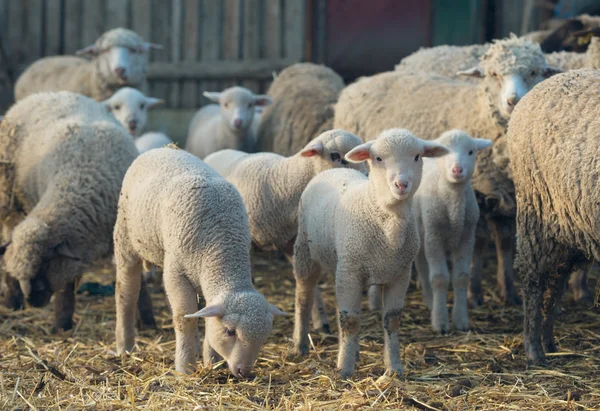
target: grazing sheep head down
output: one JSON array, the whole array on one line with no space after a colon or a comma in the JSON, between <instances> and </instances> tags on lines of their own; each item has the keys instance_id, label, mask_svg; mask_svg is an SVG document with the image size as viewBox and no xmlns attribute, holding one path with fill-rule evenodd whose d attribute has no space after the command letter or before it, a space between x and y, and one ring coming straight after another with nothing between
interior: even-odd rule
<instances>
[{"instance_id":1,"label":"grazing sheep head down","mask_svg":"<svg viewBox=\"0 0 600 411\"><path fill-rule=\"evenodd\" d=\"M222 302L213 303L193 314L186 315L185 318L193 318L202 317L206 319L206 331L205 336L214 350L226 360L231 373L237 377L247 377L250 373L260 351L272 329L273 316L286 314L268 302L263 295L254 291L228 294Z\"/></svg>"},{"instance_id":2,"label":"grazing sheep head down","mask_svg":"<svg viewBox=\"0 0 600 411\"><path fill-rule=\"evenodd\" d=\"M147 111L155 106L163 104L165 100L145 96L143 93L136 89L128 87L124 87L115 92L110 98L102 102L106 107L131 135L136 136L143 130L147 121Z\"/></svg>"},{"instance_id":3,"label":"grazing sheep head down","mask_svg":"<svg viewBox=\"0 0 600 411\"><path fill-rule=\"evenodd\" d=\"M492 146L492 140L473 138L463 131L459 130L451 130L444 133L434 141L450 149L450 154L437 159L437 164L440 174L450 183L461 183L470 180L475 169L476 159L477 152Z\"/></svg>"},{"instance_id":4,"label":"grazing sheep head down","mask_svg":"<svg viewBox=\"0 0 600 411\"><path fill-rule=\"evenodd\" d=\"M94 44L87 47L76 52L76 54L89 56L93 58L99 70L100 76L110 85L120 86L127 85L135 85L141 83L144 79L146 74L148 63L148 51L152 48L160 49L162 46L146 42L136 33L130 30L121 28L117 28L107 32L100 36Z\"/></svg>"},{"instance_id":5,"label":"grazing sheep head down","mask_svg":"<svg viewBox=\"0 0 600 411\"><path fill-rule=\"evenodd\" d=\"M482 78L482 84L491 107L499 115L499 119L507 122L515 106L525 94L537 84L555 74L562 72L562 70L549 66L539 45L512 35L510 38L496 41L481 58L480 64L470 69L458 72L457 74Z\"/></svg>"},{"instance_id":6,"label":"grazing sheep head down","mask_svg":"<svg viewBox=\"0 0 600 411\"><path fill-rule=\"evenodd\" d=\"M257 107L264 107L270 105L272 102L271 98L265 95L256 95L246 88L236 86L227 89L221 92L204 92L203 95L212 101L219 104L221 108L221 118L228 128L237 133L244 133L249 129L252 124Z\"/></svg>"},{"instance_id":7,"label":"grazing sheep head down","mask_svg":"<svg viewBox=\"0 0 600 411\"><path fill-rule=\"evenodd\" d=\"M422 157L439 157L450 153L447 148L435 142L422 140L416 137L409 131L405 129L389 129L381 133L377 138L352 149L345 157L349 162L358 163L369 160L369 178L373 183L377 198L386 198L386 206L411 198L421 184L423 162Z\"/></svg>"},{"instance_id":8,"label":"grazing sheep head down","mask_svg":"<svg viewBox=\"0 0 600 411\"><path fill-rule=\"evenodd\" d=\"M353 134L341 129L333 129L322 133L310 142L300 151L300 156L314 159L315 174L333 168L338 168L342 167L355 169L366 174L366 169L363 163L354 163L350 162L345 159L346 154L354 148L362 143L361 139Z\"/></svg>"}]
</instances>

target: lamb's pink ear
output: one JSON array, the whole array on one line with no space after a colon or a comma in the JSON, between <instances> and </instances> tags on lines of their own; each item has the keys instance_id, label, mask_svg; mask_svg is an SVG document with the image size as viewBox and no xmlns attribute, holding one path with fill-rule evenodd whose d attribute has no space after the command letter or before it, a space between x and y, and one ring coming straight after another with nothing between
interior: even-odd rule
<instances>
[{"instance_id":1,"label":"lamb's pink ear","mask_svg":"<svg viewBox=\"0 0 600 411\"><path fill-rule=\"evenodd\" d=\"M197 318L201 317L205 318L210 317L222 317L225 312L225 307L221 303L207 306L200 310L195 313L185 315L184 318Z\"/></svg>"},{"instance_id":2,"label":"lamb's pink ear","mask_svg":"<svg viewBox=\"0 0 600 411\"><path fill-rule=\"evenodd\" d=\"M219 103L221 94L220 92L208 92L206 91L202 93L205 97L214 102Z\"/></svg>"},{"instance_id":3,"label":"lamb's pink ear","mask_svg":"<svg viewBox=\"0 0 600 411\"><path fill-rule=\"evenodd\" d=\"M424 151L422 155L424 157L440 157L450 153L450 150L446 147L440 144L436 143L432 141L424 141Z\"/></svg>"},{"instance_id":4,"label":"lamb's pink ear","mask_svg":"<svg viewBox=\"0 0 600 411\"><path fill-rule=\"evenodd\" d=\"M99 48L94 44L81 49L76 51L75 54L78 55L83 55L96 56L101 53L100 52Z\"/></svg>"},{"instance_id":5,"label":"lamb's pink ear","mask_svg":"<svg viewBox=\"0 0 600 411\"><path fill-rule=\"evenodd\" d=\"M480 151L485 149L491 147L493 143L491 140L485 139L476 138L475 141L477 151Z\"/></svg>"},{"instance_id":6,"label":"lamb's pink ear","mask_svg":"<svg viewBox=\"0 0 600 411\"><path fill-rule=\"evenodd\" d=\"M476 66L466 70L459 71L456 73L457 75L468 76L479 78L483 78L484 76L484 72L482 68L478 66Z\"/></svg>"},{"instance_id":7,"label":"lamb's pink ear","mask_svg":"<svg viewBox=\"0 0 600 411\"><path fill-rule=\"evenodd\" d=\"M551 76L565 72L561 69L556 67L550 66L548 66L544 68L543 72L543 76L546 78L553 77Z\"/></svg>"},{"instance_id":8,"label":"lamb's pink ear","mask_svg":"<svg viewBox=\"0 0 600 411\"><path fill-rule=\"evenodd\" d=\"M259 106L264 107L269 105L273 103L273 101L270 96L264 95L255 95L255 102L256 106Z\"/></svg>"},{"instance_id":9,"label":"lamb's pink ear","mask_svg":"<svg viewBox=\"0 0 600 411\"><path fill-rule=\"evenodd\" d=\"M273 316L285 316L292 315L281 310L277 307L271 304L269 304L269 310Z\"/></svg>"},{"instance_id":10,"label":"lamb's pink ear","mask_svg":"<svg viewBox=\"0 0 600 411\"><path fill-rule=\"evenodd\" d=\"M166 102L162 99L159 99L150 97L146 97L146 102L148 106L148 108L152 108L156 106L164 104Z\"/></svg>"},{"instance_id":11,"label":"lamb's pink ear","mask_svg":"<svg viewBox=\"0 0 600 411\"><path fill-rule=\"evenodd\" d=\"M301 150L300 155L304 157L312 157L316 155L320 155L324 152L324 147L322 143L320 142L316 142L314 143L309 143L306 147Z\"/></svg>"},{"instance_id":12,"label":"lamb's pink ear","mask_svg":"<svg viewBox=\"0 0 600 411\"><path fill-rule=\"evenodd\" d=\"M374 143L374 140L366 143L359 145L354 148L347 153L344 158L348 161L352 163L360 163L365 161L371 157L371 150L370 152L371 147Z\"/></svg>"}]
</instances>

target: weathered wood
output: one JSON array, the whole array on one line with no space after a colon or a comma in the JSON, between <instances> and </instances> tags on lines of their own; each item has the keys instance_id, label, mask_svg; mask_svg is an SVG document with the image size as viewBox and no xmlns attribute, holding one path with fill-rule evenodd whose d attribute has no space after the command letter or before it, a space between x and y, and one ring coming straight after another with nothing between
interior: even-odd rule
<instances>
[{"instance_id":1,"label":"weathered wood","mask_svg":"<svg viewBox=\"0 0 600 411\"><path fill-rule=\"evenodd\" d=\"M62 52L61 33L61 16L62 12L61 7L61 0L46 0L46 8L44 36L45 48L45 55L50 56L57 55Z\"/></svg>"},{"instance_id":2,"label":"weathered wood","mask_svg":"<svg viewBox=\"0 0 600 411\"><path fill-rule=\"evenodd\" d=\"M201 35L201 61L208 62L216 61L220 58L221 40L221 18L222 4L220 0L204 0L202 4ZM200 94L204 91L218 91L220 87L219 81L213 81L203 81L200 85ZM200 101L205 104L210 102L205 97L201 97Z\"/></svg>"},{"instance_id":3,"label":"weathered wood","mask_svg":"<svg viewBox=\"0 0 600 411\"><path fill-rule=\"evenodd\" d=\"M304 32L305 10L305 0L285 0L284 20L285 22L284 26L285 28L284 34L285 38L285 57L289 58L296 61L300 61L303 59L304 47Z\"/></svg>"},{"instance_id":4,"label":"weathered wood","mask_svg":"<svg viewBox=\"0 0 600 411\"><path fill-rule=\"evenodd\" d=\"M163 44L165 48L171 46L171 27L170 27L172 11L170 2L159 0L152 0L152 14L150 36L150 41ZM161 81L159 82L152 82L150 85L150 95L154 97L168 98L170 91L170 83ZM170 61L170 53L165 50L163 52L153 53L153 60L157 62L166 61Z\"/></svg>"},{"instance_id":5,"label":"weathered wood","mask_svg":"<svg viewBox=\"0 0 600 411\"><path fill-rule=\"evenodd\" d=\"M245 0L244 3L243 50L243 58L246 60L257 60L260 56L259 42L261 25L259 19L260 7L258 0ZM254 80L244 80L242 84L245 87L256 93L259 92L260 84Z\"/></svg>"},{"instance_id":6,"label":"weathered wood","mask_svg":"<svg viewBox=\"0 0 600 411\"><path fill-rule=\"evenodd\" d=\"M182 52L184 61L189 62L193 62L197 60L198 55L199 41L200 0L184 0L184 11L182 40L183 48ZM197 82L194 80L187 80L182 82L181 87L181 107L186 108L196 108L198 104Z\"/></svg>"},{"instance_id":7,"label":"weathered wood","mask_svg":"<svg viewBox=\"0 0 600 411\"><path fill-rule=\"evenodd\" d=\"M172 13L171 33L172 31L170 48L171 54L171 62L177 62L181 61L181 38L183 34L182 30L183 16L183 0L172 0L173 14ZM181 85L180 82L175 82L171 85L171 89L168 101L168 106L172 108L180 108L180 89Z\"/></svg>"},{"instance_id":8,"label":"weathered wood","mask_svg":"<svg viewBox=\"0 0 600 411\"><path fill-rule=\"evenodd\" d=\"M152 5L149 0L132 0L132 29L138 34L146 40L150 40L151 38L150 30L152 22L152 11L151 7ZM151 89L149 82L145 81L139 89L146 95L150 95ZM165 51L155 50L150 52L150 61L154 61L157 55L165 54ZM157 43L162 44L163 39L157 39ZM166 44L162 45L166 47Z\"/></svg>"},{"instance_id":9,"label":"weathered wood","mask_svg":"<svg viewBox=\"0 0 600 411\"><path fill-rule=\"evenodd\" d=\"M9 17L8 24L7 46L9 51L12 64L16 66L22 65L26 60L26 46L23 41L24 37L24 14L25 10L21 1L11 1L8 6L8 13Z\"/></svg>"},{"instance_id":10,"label":"weathered wood","mask_svg":"<svg viewBox=\"0 0 600 411\"><path fill-rule=\"evenodd\" d=\"M83 0L83 25L84 29L82 35L82 40L84 47L93 44L101 35L105 30L106 12L103 1L93 0Z\"/></svg>"},{"instance_id":11,"label":"weathered wood","mask_svg":"<svg viewBox=\"0 0 600 411\"><path fill-rule=\"evenodd\" d=\"M106 0L106 30L121 27L125 27L129 26L129 12L130 0Z\"/></svg>"},{"instance_id":12,"label":"weathered wood","mask_svg":"<svg viewBox=\"0 0 600 411\"><path fill-rule=\"evenodd\" d=\"M264 46L264 53L263 57L268 58L279 58L283 56L283 43L282 39L283 33L282 20L283 22L282 5L282 0L265 0L264 6L265 10L264 21L261 41ZM267 90L271 82L270 80L261 82L260 87L261 92Z\"/></svg>"},{"instance_id":13,"label":"weathered wood","mask_svg":"<svg viewBox=\"0 0 600 411\"><path fill-rule=\"evenodd\" d=\"M64 0L64 24L63 28L64 36L64 54L74 54L76 51L84 46L81 41L82 37L82 0Z\"/></svg>"},{"instance_id":14,"label":"weathered wood","mask_svg":"<svg viewBox=\"0 0 600 411\"><path fill-rule=\"evenodd\" d=\"M272 71L279 71L297 61L288 59L262 59L258 60L227 61L205 62L181 62L177 63L159 62L150 63L148 78L154 81L164 81L180 79L188 80L197 79L217 80L220 79L232 80L240 78L252 79L253 81L272 79Z\"/></svg>"},{"instance_id":15,"label":"weathered wood","mask_svg":"<svg viewBox=\"0 0 600 411\"><path fill-rule=\"evenodd\" d=\"M42 31L43 27L43 4L42 0L28 0L27 9L27 61L32 62L43 56L43 35Z\"/></svg>"},{"instance_id":16,"label":"weathered wood","mask_svg":"<svg viewBox=\"0 0 600 411\"><path fill-rule=\"evenodd\" d=\"M242 22L241 5L241 0L224 0L224 18L222 34L223 40L222 50L223 50L222 56L224 60L239 60L241 57L241 26ZM223 81L221 85L223 89L237 85L238 81Z\"/></svg>"}]
</instances>

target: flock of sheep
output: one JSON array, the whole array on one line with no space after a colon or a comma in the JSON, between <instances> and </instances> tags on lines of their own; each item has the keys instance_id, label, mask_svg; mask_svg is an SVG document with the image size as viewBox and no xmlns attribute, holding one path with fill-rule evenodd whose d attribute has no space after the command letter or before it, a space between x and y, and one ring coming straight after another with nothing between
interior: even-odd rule
<instances>
[{"instance_id":1,"label":"flock of sheep","mask_svg":"<svg viewBox=\"0 0 600 411\"><path fill-rule=\"evenodd\" d=\"M423 49L404 59L393 71L365 77L347 86L337 74L323 66L305 63L288 66L275 79L267 95L257 95L241 87L203 94L214 102L199 111L191 121L186 150L177 149L163 133L143 133L148 110L163 102L135 90L146 77L150 45L132 31L120 28L109 31L80 53L92 58L52 57L38 60L21 75L15 89L17 102L0 121L0 217L3 237L2 292L5 304L15 308L46 305L54 293L55 330L73 327L74 284L91 262L113 256L116 267L116 351L121 354L134 349L136 315L146 325L154 325L151 301L145 288L145 274L160 266L176 334L175 368L183 373L193 371L200 346L198 317L207 321L202 351L205 365L224 358L233 376L248 376L277 315L285 315L253 287L250 248L281 250L293 265L296 282L294 349L300 356L309 354L309 328L331 330L318 283L334 273L339 335L338 367L343 378L353 374L359 353L360 307L364 292L368 292L369 308L382 311L385 368L392 373L403 374L399 343L400 319L414 263L434 332L469 329L468 307L482 304L481 253L493 237L497 250L499 291L507 303L521 304L512 279L516 221L516 267L524 282L524 344L529 362L545 364L545 353L558 350L553 337L554 312L574 269L600 257L600 188L595 184L600 168L596 141L600 136L600 30L583 32L590 44L586 53L542 53L539 44L515 36L483 45ZM570 283L578 296L589 296L584 277ZM447 292L452 283L454 298L450 317L447 306ZM202 294L207 304L198 310L197 295Z\"/></svg>"}]
</instances>

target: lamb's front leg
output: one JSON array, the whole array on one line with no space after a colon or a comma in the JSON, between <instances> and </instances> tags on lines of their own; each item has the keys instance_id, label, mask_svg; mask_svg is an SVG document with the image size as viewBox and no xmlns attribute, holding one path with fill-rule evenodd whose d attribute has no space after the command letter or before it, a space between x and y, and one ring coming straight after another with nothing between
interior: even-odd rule
<instances>
[{"instance_id":1,"label":"lamb's front leg","mask_svg":"<svg viewBox=\"0 0 600 411\"><path fill-rule=\"evenodd\" d=\"M403 368L400 353L399 332L401 316L401 312L404 306L405 298L410 280L410 274L411 266L403 269L398 280L383 287L383 310L382 314L384 333L384 361L386 369L389 373L395 373L399 376L403 376Z\"/></svg>"},{"instance_id":2,"label":"lamb's front leg","mask_svg":"<svg viewBox=\"0 0 600 411\"><path fill-rule=\"evenodd\" d=\"M431 322L433 330L439 333L444 334L448 333L450 329L449 317L447 306L447 293L449 285L449 272L443 243L438 237L433 234L425 233L425 252L429 273L429 277L432 290L432 301Z\"/></svg>"},{"instance_id":3,"label":"lamb's front leg","mask_svg":"<svg viewBox=\"0 0 600 411\"><path fill-rule=\"evenodd\" d=\"M454 302L452 312L452 319L455 329L461 331L466 331L469 329L468 306L468 291L470 275L470 269L475 241L475 237L473 232L465 229L466 233L462 236L457 248L453 252L453 267L452 280L454 295Z\"/></svg>"},{"instance_id":4,"label":"lamb's front leg","mask_svg":"<svg viewBox=\"0 0 600 411\"><path fill-rule=\"evenodd\" d=\"M357 277L356 269L353 271L339 264L336 273L336 295L338 311L339 343L338 361L337 364L342 378L349 378L354 372L357 359L357 352L359 352L359 341L360 319L361 312L360 308L362 295L363 284Z\"/></svg>"}]
</instances>

